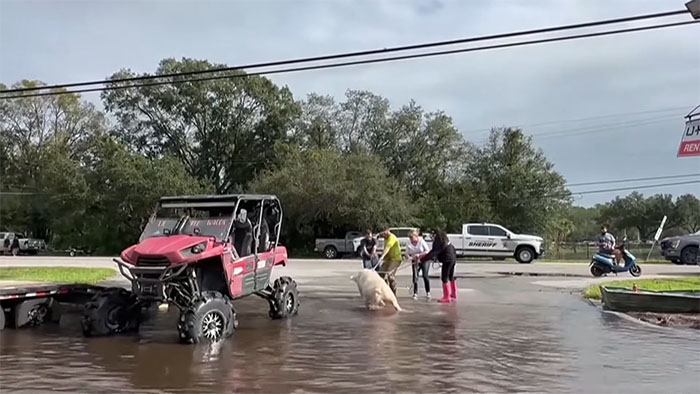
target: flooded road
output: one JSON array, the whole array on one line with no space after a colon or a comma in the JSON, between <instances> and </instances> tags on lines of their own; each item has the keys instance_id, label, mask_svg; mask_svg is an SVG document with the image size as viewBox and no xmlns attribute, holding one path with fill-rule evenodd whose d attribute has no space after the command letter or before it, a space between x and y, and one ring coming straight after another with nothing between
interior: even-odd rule
<instances>
[{"instance_id":1,"label":"flooded road","mask_svg":"<svg viewBox=\"0 0 700 394\"><path fill-rule=\"evenodd\" d=\"M399 300L406 313L370 312L363 308L355 286L346 275L298 280L303 302L298 316L288 321L271 321L267 316L267 302L252 297L236 303L241 325L232 338L214 347L177 344L176 311L158 313L143 325L139 335L108 338L82 338L77 315L64 315L60 325L0 332L0 392L22 393L57 391L80 393L218 393L456 393L479 392L636 393L699 393L700 385L700 331L645 327L599 311L574 294L530 284L531 279L523 277L461 279L458 305L443 305L411 300L405 287L400 289ZM433 281L435 296L439 290L439 281Z\"/></svg>"}]
</instances>

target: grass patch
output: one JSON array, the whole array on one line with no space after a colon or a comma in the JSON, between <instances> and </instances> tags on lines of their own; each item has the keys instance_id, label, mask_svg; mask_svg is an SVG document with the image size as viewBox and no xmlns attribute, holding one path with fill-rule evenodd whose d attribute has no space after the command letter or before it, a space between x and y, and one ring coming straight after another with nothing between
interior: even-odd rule
<instances>
[{"instance_id":1,"label":"grass patch","mask_svg":"<svg viewBox=\"0 0 700 394\"><path fill-rule=\"evenodd\" d=\"M42 282L94 284L109 278L116 274L115 270L108 268L91 268L69 267L6 267L0 269L0 280L7 281L31 281Z\"/></svg>"},{"instance_id":2,"label":"grass patch","mask_svg":"<svg viewBox=\"0 0 700 394\"><path fill-rule=\"evenodd\" d=\"M672 290L700 290L700 276L696 277L678 277L670 278L648 279L639 279L616 281L595 284L590 286L584 290L584 298L599 300L601 299L600 285L604 285L610 287L620 287L632 289L634 283L636 283L639 290L665 291Z\"/></svg>"}]
</instances>

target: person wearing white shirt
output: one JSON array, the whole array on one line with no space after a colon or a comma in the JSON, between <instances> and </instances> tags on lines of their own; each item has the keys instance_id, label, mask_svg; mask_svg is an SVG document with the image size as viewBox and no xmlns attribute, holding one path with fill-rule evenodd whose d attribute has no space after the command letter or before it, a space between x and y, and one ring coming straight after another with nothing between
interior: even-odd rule
<instances>
[{"instance_id":1,"label":"person wearing white shirt","mask_svg":"<svg viewBox=\"0 0 700 394\"><path fill-rule=\"evenodd\" d=\"M409 235L410 241L407 245L406 251L412 262L413 297L413 299L417 299L418 295L418 272L421 270L427 299L430 299L430 292L429 271L430 263L429 261L421 262L420 258L427 254L430 250L428 243L413 230Z\"/></svg>"}]
</instances>

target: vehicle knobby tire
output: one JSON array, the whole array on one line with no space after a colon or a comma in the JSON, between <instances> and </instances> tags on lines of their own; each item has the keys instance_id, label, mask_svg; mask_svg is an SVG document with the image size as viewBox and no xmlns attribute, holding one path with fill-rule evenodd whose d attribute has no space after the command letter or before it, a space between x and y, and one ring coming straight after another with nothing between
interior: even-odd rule
<instances>
[{"instance_id":1,"label":"vehicle knobby tire","mask_svg":"<svg viewBox=\"0 0 700 394\"><path fill-rule=\"evenodd\" d=\"M630 274L634 277L638 277L641 275L642 271L641 267L639 265L635 264L634 266L630 268Z\"/></svg>"},{"instance_id":2,"label":"vehicle knobby tire","mask_svg":"<svg viewBox=\"0 0 700 394\"><path fill-rule=\"evenodd\" d=\"M122 288L109 288L95 295L92 300L85 304L81 323L83 334L88 337L95 336L103 336L134 331L138 330L140 322L140 309L136 298L128 291Z\"/></svg>"},{"instance_id":3,"label":"vehicle knobby tire","mask_svg":"<svg viewBox=\"0 0 700 394\"><path fill-rule=\"evenodd\" d=\"M528 264L533 261L535 257L535 252L533 248L529 246L524 246L517 249L515 254L515 258L519 263L524 264Z\"/></svg>"},{"instance_id":4,"label":"vehicle knobby tire","mask_svg":"<svg viewBox=\"0 0 700 394\"><path fill-rule=\"evenodd\" d=\"M292 317L297 314L300 306L299 295L297 284L292 278L284 276L276 279L271 289L271 294L268 300L270 305L269 316L273 319L280 319Z\"/></svg>"},{"instance_id":5,"label":"vehicle knobby tire","mask_svg":"<svg viewBox=\"0 0 700 394\"><path fill-rule=\"evenodd\" d=\"M680 263L686 265L694 265L697 263L698 247L696 246L687 246L682 249L680 256Z\"/></svg>"},{"instance_id":6,"label":"vehicle knobby tire","mask_svg":"<svg viewBox=\"0 0 700 394\"><path fill-rule=\"evenodd\" d=\"M230 337L238 326L237 318L230 299L218 292L214 291L207 291L202 293L202 297L198 300L190 307L185 310L181 311L178 327L180 339L183 343L189 343L193 344L205 342L214 343Z\"/></svg>"}]
</instances>

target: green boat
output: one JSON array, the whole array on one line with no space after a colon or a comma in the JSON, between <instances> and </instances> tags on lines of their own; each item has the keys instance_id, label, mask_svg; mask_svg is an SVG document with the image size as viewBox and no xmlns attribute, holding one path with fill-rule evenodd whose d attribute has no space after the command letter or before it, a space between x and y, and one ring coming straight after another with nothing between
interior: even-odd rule
<instances>
[{"instance_id":1,"label":"green boat","mask_svg":"<svg viewBox=\"0 0 700 394\"><path fill-rule=\"evenodd\" d=\"M644 312L667 313L700 313L700 291L656 291L642 290L634 291L628 288L600 286L603 305L604 309L621 312Z\"/></svg>"}]
</instances>

